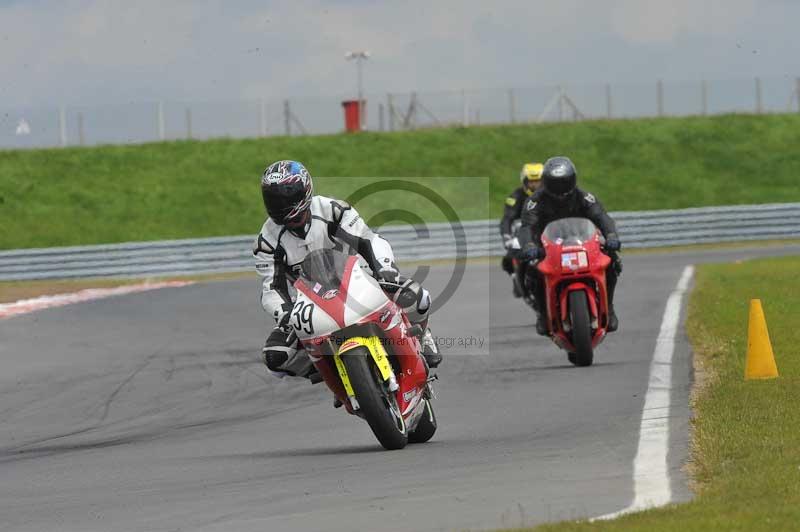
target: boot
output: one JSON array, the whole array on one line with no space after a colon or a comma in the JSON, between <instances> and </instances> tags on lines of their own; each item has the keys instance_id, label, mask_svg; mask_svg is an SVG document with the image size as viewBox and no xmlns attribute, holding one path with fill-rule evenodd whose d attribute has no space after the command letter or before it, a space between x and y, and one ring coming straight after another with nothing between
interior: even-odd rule
<instances>
[{"instance_id":1,"label":"boot","mask_svg":"<svg viewBox=\"0 0 800 532\"><path fill-rule=\"evenodd\" d=\"M423 351L423 356L430 368L436 368L442 362L442 357L432 336L430 329L426 329L422 339Z\"/></svg>"},{"instance_id":2,"label":"boot","mask_svg":"<svg viewBox=\"0 0 800 532\"><path fill-rule=\"evenodd\" d=\"M523 297L523 293L521 289L520 284L517 278L517 274L512 272L511 276L512 280L512 293L515 298L519 298Z\"/></svg>"},{"instance_id":3,"label":"boot","mask_svg":"<svg viewBox=\"0 0 800 532\"><path fill-rule=\"evenodd\" d=\"M536 330L538 335L544 336L548 336L548 327L546 319L541 312L537 310L536 313Z\"/></svg>"},{"instance_id":4,"label":"boot","mask_svg":"<svg viewBox=\"0 0 800 532\"><path fill-rule=\"evenodd\" d=\"M618 319L612 304L609 308L609 314L608 321L607 332L613 332L617 330L619 325Z\"/></svg>"},{"instance_id":5,"label":"boot","mask_svg":"<svg viewBox=\"0 0 800 532\"><path fill-rule=\"evenodd\" d=\"M514 272L513 264L512 259L508 254L501 259L501 267L504 271L510 275Z\"/></svg>"},{"instance_id":6,"label":"boot","mask_svg":"<svg viewBox=\"0 0 800 532\"><path fill-rule=\"evenodd\" d=\"M619 325L618 319L614 309L614 298L617 281L617 270L611 270L606 272L607 274L608 306L609 313L608 320L607 332L613 332L617 330ZM616 264L611 267L616 266L621 271L621 265L616 265Z\"/></svg>"}]
</instances>

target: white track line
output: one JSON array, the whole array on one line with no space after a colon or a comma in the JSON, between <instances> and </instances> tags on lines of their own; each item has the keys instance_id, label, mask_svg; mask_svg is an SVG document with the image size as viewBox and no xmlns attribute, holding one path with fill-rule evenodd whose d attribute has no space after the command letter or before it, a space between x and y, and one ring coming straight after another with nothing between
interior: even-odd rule
<instances>
[{"instance_id":1,"label":"white track line","mask_svg":"<svg viewBox=\"0 0 800 532\"><path fill-rule=\"evenodd\" d=\"M41 310L110 297L170 287L180 287L194 283L183 281L165 281L167 282L147 283L120 286L112 288L99 288L87 289L72 293L44 296L0 305L0 319L8 318Z\"/></svg>"},{"instance_id":2,"label":"white track line","mask_svg":"<svg viewBox=\"0 0 800 532\"><path fill-rule=\"evenodd\" d=\"M693 275L694 267L690 265L685 268L675 288L668 298L650 368L649 384L646 394L641 418L639 442L633 470L634 492L635 496L633 502L627 507L619 511L594 518L593 520L613 519L625 514L665 505L671 502L672 497L671 484L667 460L669 448L670 426L670 409L672 385L672 360L675 349L675 341L679 330L682 301Z\"/></svg>"}]
</instances>

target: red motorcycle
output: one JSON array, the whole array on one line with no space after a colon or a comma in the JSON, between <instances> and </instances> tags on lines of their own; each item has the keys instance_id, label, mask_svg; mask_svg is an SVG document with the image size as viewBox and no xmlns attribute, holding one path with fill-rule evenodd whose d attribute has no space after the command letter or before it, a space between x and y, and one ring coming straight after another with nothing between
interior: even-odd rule
<instances>
[{"instance_id":1,"label":"red motorcycle","mask_svg":"<svg viewBox=\"0 0 800 532\"><path fill-rule=\"evenodd\" d=\"M432 395L430 371L422 355L420 340L423 333L419 326L412 326L400 307L387 296L385 289L392 291L403 288L391 283L379 283L359 263L359 259L332 249L312 251L302 263L301 272L294 284L298 294L291 313L290 323L321 377L347 411L366 420L381 445L387 449L402 449L408 442L421 443L430 440L438 427L431 404Z\"/></svg>"},{"instance_id":2,"label":"red motorcycle","mask_svg":"<svg viewBox=\"0 0 800 532\"><path fill-rule=\"evenodd\" d=\"M569 361L576 366L590 366L593 362L593 350L605 338L608 321L608 305L605 273L612 261L603 251L604 240L600 231L590 220L582 218L564 218L548 224L541 237L547 255L536 266L543 276L545 287L548 330L553 341L561 348L568 352Z\"/></svg>"}]
</instances>

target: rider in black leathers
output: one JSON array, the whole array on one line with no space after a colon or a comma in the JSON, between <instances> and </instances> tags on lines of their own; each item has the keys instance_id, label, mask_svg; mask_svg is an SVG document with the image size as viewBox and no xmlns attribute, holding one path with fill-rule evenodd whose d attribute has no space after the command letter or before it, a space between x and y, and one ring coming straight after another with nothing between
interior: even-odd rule
<instances>
[{"instance_id":1,"label":"rider in black leathers","mask_svg":"<svg viewBox=\"0 0 800 532\"><path fill-rule=\"evenodd\" d=\"M597 226L605 237L605 252L612 258L612 264L606 271L609 312L609 321L607 329L610 333L618 329L618 320L613 306L614 294L618 276L622 270L622 264L617 252L621 247L614 220L609 216L600 202L591 194L576 187L577 171L568 157L553 157L546 162L542 174L542 184L534 195L527 199L521 215L522 226L519 231L519 241L523 258L531 261L544 258L545 251L541 243L541 235L549 222L568 217L576 217L587 218ZM537 316L537 332L542 335L547 335L547 322L543 315L546 311L543 280L537 268L530 266L526 270L526 286L534 295L534 306Z\"/></svg>"},{"instance_id":2,"label":"rider in black leathers","mask_svg":"<svg viewBox=\"0 0 800 532\"><path fill-rule=\"evenodd\" d=\"M522 210L526 200L535 192L540 183L543 166L541 163L526 163L520 173L521 185L515 189L511 193L505 200L504 212L499 227L504 246L508 250L501 263L503 270L510 275L514 273L512 262L514 236L512 227L515 221L520 219Z\"/></svg>"},{"instance_id":3,"label":"rider in black leathers","mask_svg":"<svg viewBox=\"0 0 800 532\"><path fill-rule=\"evenodd\" d=\"M513 287L513 297L524 297L528 303L532 304L529 297L521 291L520 287L523 282L523 267L519 264L515 267L513 259L519 252L518 242L516 236L516 231L525 201L535 192L540 183L543 166L541 163L526 163L522 168L520 174L521 186L517 187L505 200L504 212L499 227L506 253L501 262L502 269L514 278Z\"/></svg>"}]
</instances>

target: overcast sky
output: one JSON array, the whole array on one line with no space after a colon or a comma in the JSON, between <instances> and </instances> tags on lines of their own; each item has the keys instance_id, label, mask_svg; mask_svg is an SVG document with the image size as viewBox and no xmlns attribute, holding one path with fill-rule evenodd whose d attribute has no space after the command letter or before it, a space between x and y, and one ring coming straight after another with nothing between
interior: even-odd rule
<instances>
[{"instance_id":1,"label":"overcast sky","mask_svg":"<svg viewBox=\"0 0 800 532\"><path fill-rule=\"evenodd\" d=\"M193 101L297 97L325 99L354 92L354 66L343 59L345 51L364 48L372 52L364 81L369 92L548 85L563 82L585 82L719 79L800 76L800 2L789 0L545 0L436 0L424 1L310 0L273 1L95 0L0 0L0 107L12 108L62 104L92 104L158 100Z\"/></svg>"}]
</instances>

